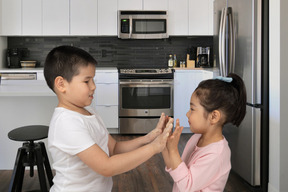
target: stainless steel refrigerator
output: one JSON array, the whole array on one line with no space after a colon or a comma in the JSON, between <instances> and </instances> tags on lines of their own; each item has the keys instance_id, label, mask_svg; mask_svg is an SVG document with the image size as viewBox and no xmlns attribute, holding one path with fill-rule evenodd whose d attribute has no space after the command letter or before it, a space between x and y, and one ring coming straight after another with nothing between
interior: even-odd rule
<instances>
[{"instance_id":1,"label":"stainless steel refrigerator","mask_svg":"<svg viewBox=\"0 0 288 192\"><path fill-rule=\"evenodd\" d=\"M263 47L266 41L262 41L267 32L263 33L263 18L263 0L214 0L214 34L213 38L214 60L214 64L220 68L220 75L225 76L231 72L235 73L242 77L245 83L247 94L247 110L245 118L239 127L231 125L226 125L223 129L223 133L229 143L231 150L231 156L232 170L250 184L250 186L260 188L267 184L267 160L268 146L267 142L268 128L268 65L265 61L265 51Z\"/></svg>"}]
</instances>

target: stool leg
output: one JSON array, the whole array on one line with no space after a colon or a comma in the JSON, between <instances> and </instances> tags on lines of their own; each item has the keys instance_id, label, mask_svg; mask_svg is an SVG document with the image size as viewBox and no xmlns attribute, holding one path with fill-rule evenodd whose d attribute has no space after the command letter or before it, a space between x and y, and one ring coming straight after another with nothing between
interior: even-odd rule
<instances>
[{"instance_id":1,"label":"stool leg","mask_svg":"<svg viewBox=\"0 0 288 192\"><path fill-rule=\"evenodd\" d=\"M24 156L25 158L26 151L25 147L21 147L20 149L19 147L17 154L13 171L9 186L9 192L20 191L21 191L23 182L24 171L25 169L24 165L22 163Z\"/></svg>"},{"instance_id":2,"label":"stool leg","mask_svg":"<svg viewBox=\"0 0 288 192\"><path fill-rule=\"evenodd\" d=\"M41 150L41 146L39 144L35 144L36 158L37 167L38 171L38 175L41 189L42 192L46 191L45 192L49 191L47 189L46 179L43 165L43 159Z\"/></svg>"},{"instance_id":3,"label":"stool leg","mask_svg":"<svg viewBox=\"0 0 288 192\"><path fill-rule=\"evenodd\" d=\"M47 176L49 184L50 184L50 187L52 187L53 183L53 175L49 161L47 153L45 146L46 145L42 142L39 142L39 143L41 147L42 155L44 158L44 163Z\"/></svg>"}]
</instances>

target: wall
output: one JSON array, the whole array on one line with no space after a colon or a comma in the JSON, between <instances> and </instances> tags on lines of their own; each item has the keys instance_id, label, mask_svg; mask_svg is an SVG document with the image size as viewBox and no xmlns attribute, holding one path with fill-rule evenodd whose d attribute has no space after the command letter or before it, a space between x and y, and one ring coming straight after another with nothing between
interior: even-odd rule
<instances>
[{"instance_id":1,"label":"wall","mask_svg":"<svg viewBox=\"0 0 288 192\"><path fill-rule=\"evenodd\" d=\"M47 53L53 48L60 45L71 45L79 47L89 52L98 62L99 66L108 67L130 68L133 67L158 67L160 68L167 67L167 63L169 54L176 54L178 60L186 60L187 49L193 46L208 46L212 47L213 43L213 36L203 36L199 37L170 37L169 39L149 40L123 40L116 37L8 37L8 48L29 48L30 53L24 60L36 60L41 62L40 65L43 66Z\"/></svg>"},{"instance_id":2,"label":"wall","mask_svg":"<svg viewBox=\"0 0 288 192\"><path fill-rule=\"evenodd\" d=\"M288 96L288 88L287 86L288 78L287 74L288 70L287 60L288 60L287 52L288 48L288 40L287 36L288 32L288 26L287 19L288 15L287 11L288 5L288 0L269 0L269 7L270 17L269 21L270 25L269 29L270 35L269 34L270 44L270 62L269 60L270 66L270 112L269 125L270 129L269 168L269 183L268 188L269 192L284 192L288 191L288 168L287 164L288 160L288 152L287 148L288 144L288 128L287 130L288 120L287 116L288 112L288 104L287 100Z\"/></svg>"}]
</instances>

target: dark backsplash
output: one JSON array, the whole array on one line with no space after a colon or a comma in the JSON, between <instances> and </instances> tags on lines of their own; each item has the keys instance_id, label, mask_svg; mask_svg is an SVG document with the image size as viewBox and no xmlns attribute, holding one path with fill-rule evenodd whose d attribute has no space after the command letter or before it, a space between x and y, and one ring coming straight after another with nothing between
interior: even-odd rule
<instances>
[{"instance_id":1,"label":"dark backsplash","mask_svg":"<svg viewBox=\"0 0 288 192\"><path fill-rule=\"evenodd\" d=\"M39 62L38 66L43 66L46 56L50 50L57 46L64 45L71 45L82 48L90 53L98 62L98 66L105 67L132 68L163 68L167 67L167 62L170 54L176 54L178 61L182 60L186 60L187 49L193 47L201 46L206 47L210 47L213 51L213 36L206 36L196 37L170 37L169 39L153 40L123 40L116 37L8 37L8 48L28 48L29 51L27 56L22 60L35 60Z\"/></svg>"}]
</instances>

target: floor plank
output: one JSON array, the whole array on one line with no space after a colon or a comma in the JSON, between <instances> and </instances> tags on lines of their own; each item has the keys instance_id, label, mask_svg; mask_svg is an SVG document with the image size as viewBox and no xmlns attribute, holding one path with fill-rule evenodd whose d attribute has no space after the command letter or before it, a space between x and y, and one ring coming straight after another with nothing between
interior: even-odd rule
<instances>
[{"instance_id":1,"label":"floor plank","mask_svg":"<svg viewBox=\"0 0 288 192\"><path fill-rule=\"evenodd\" d=\"M112 192L168 192L172 190L173 182L170 176L164 169L164 162L163 158L161 154L157 154L147 161L133 170L127 172L113 177L113 187ZM244 181L235 174L231 172L227 183L225 188L225 192L250 192L254 191ZM29 191L39 189L40 187L37 175L37 171L32 179L29 175L29 171L26 171L25 173L23 185L23 191ZM0 192L4 192L8 191L9 184L12 173L12 170L0 170ZM181 154L186 143L191 136L191 134L182 134L180 140L178 148ZM138 137L138 135L112 135L117 141L132 139Z\"/></svg>"}]
</instances>

